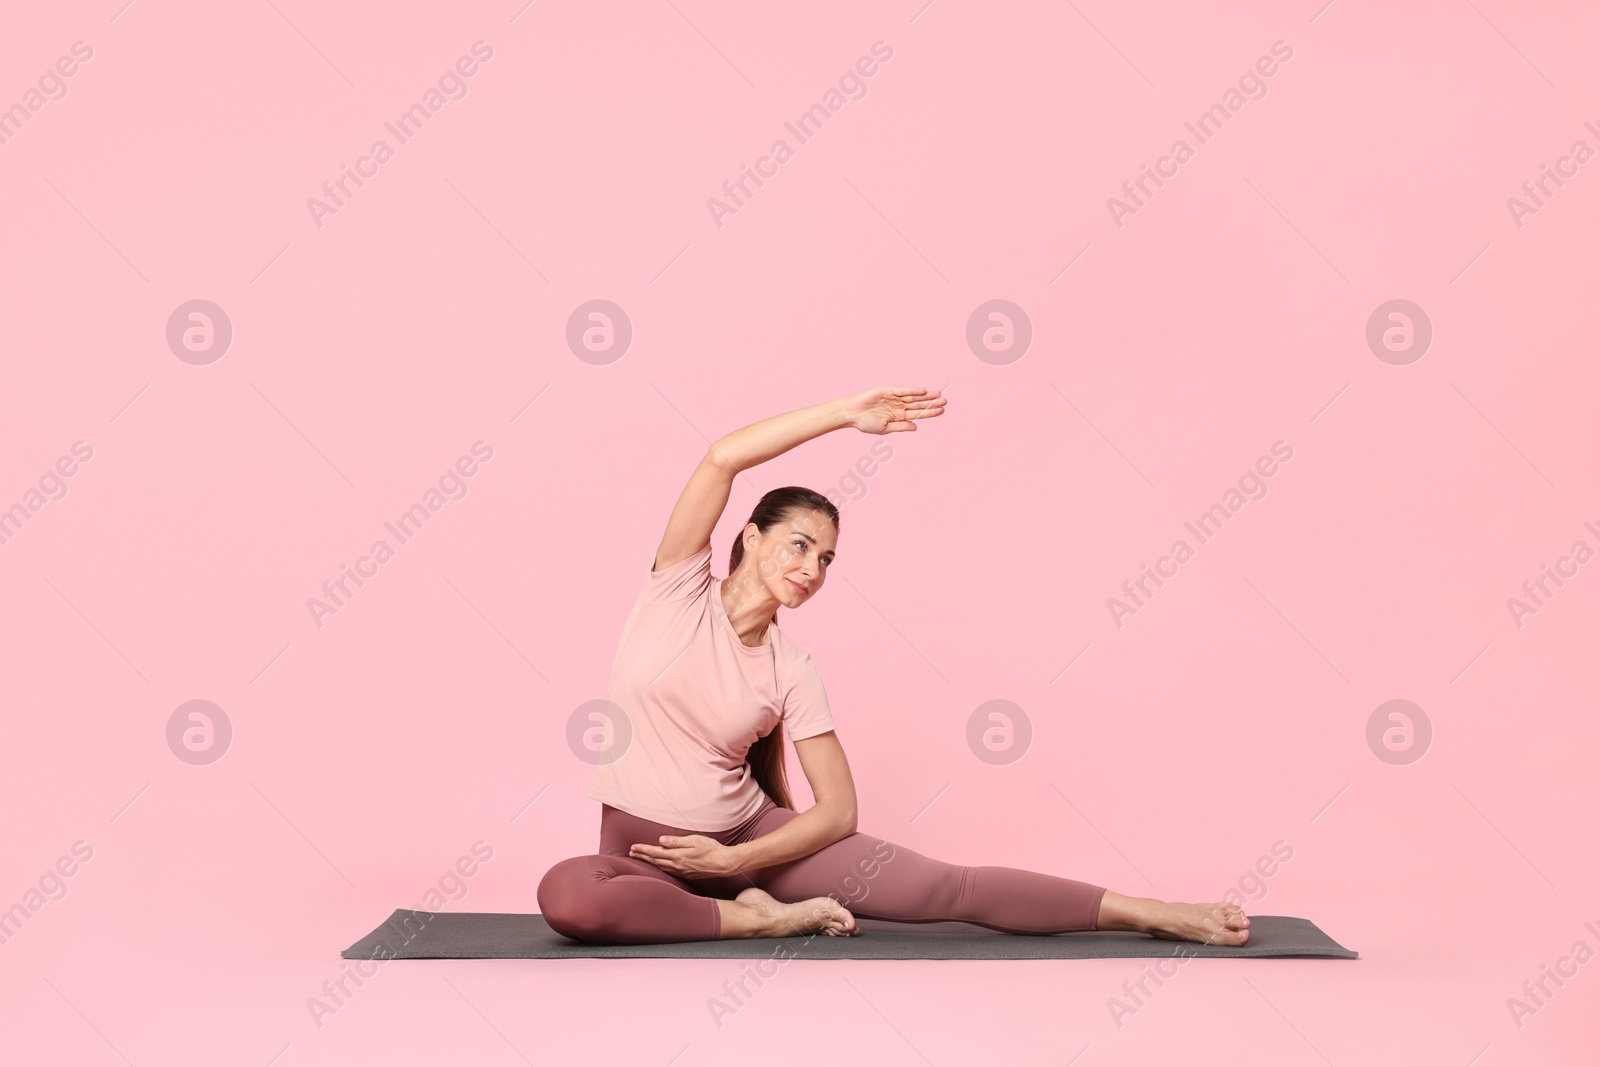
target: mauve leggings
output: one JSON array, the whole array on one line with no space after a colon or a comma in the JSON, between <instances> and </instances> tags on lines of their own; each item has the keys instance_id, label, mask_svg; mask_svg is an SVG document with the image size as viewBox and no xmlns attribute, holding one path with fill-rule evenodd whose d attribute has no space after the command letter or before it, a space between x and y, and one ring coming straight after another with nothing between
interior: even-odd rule
<instances>
[{"instance_id":1,"label":"mauve leggings","mask_svg":"<svg viewBox=\"0 0 1600 1067\"><path fill-rule=\"evenodd\" d=\"M658 844L658 836L700 833L727 845L767 835L799 814L767 799L755 816L732 829L707 833L659 824L602 804L599 854L563 859L548 871L537 888L538 905L548 925L563 936L586 942L646 944L719 939L721 911L714 898L731 899L753 884L785 903L829 895L859 917L917 923L961 921L1013 934L1049 934L1096 929L1104 888L1068 878L999 866L963 866L936 860L858 831L801 859L725 877L686 880L627 854L634 843Z\"/></svg>"}]
</instances>

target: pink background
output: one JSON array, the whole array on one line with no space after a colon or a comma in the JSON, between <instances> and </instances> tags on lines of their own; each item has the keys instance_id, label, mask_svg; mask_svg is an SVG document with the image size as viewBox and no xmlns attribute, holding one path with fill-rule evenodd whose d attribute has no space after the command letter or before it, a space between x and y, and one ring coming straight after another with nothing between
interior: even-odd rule
<instances>
[{"instance_id":1,"label":"pink background","mask_svg":"<svg viewBox=\"0 0 1600 1067\"><path fill-rule=\"evenodd\" d=\"M0 549L6 708L0 904L17 903L78 840L94 853L0 950L8 1062L243 1064L614 1062L1126 1063L1592 1063L1600 964L1589 963L1519 1028L1506 1002L1600 926L1594 848L1596 562L1517 627L1505 602L1600 523L1594 432L1594 250L1600 183L1593 161L1519 228L1505 202L1600 124L1599 18L1580 3L929 4L505 3L108 2L11 6L0 42L0 104L16 103L80 39L94 54L5 144L0 506L18 505L77 440L94 452ZM573 709L602 695L619 632L677 494L709 440L762 418L882 384L947 389L949 411L912 435L830 434L742 475L714 541L714 574L761 491L801 483L844 499L838 562L825 596L781 621L822 670L859 791L861 829L944 860L1033 868L1163 899L1218 900L1281 840L1294 849L1247 909L1311 918L1361 960L1194 960L1119 1028L1107 1005L1145 961L791 963L719 1029L706 1008L740 961L418 961L387 964L319 1028L306 1003L341 973L340 950L429 888L480 839L495 850L449 910L529 912L543 871L595 846L599 812L564 732ZM1295 452L1253 500L1120 629L1105 605L1279 439ZM494 57L320 229L305 205L479 39ZM336 615L315 626L306 605L480 439L494 456ZM1421 360L1392 366L1366 346L1368 316L1394 298L1422 306L1435 334ZM635 330L624 357L596 366L567 348L567 317L593 298L620 304ZM967 749L968 716L996 698L1019 704L1034 728L1024 758L995 767ZM200 298L225 309L234 340L209 366L179 360L164 339L173 309ZM234 735L221 761L191 766L167 746L173 709L200 698L223 708ZM1434 733L1423 759L1395 766L1367 746L1368 717L1393 698L1420 705ZM997 366L967 347L968 316L994 298L1023 307L1034 329L1026 354ZM895 53L807 145L784 130L880 39ZM1207 145L1184 130L1280 39L1294 54ZM1105 203L1182 136L1196 155L1120 228ZM705 201L783 136L796 154L719 228ZM894 456L857 481L849 473L882 440Z\"/></svg>"}]
</instances>

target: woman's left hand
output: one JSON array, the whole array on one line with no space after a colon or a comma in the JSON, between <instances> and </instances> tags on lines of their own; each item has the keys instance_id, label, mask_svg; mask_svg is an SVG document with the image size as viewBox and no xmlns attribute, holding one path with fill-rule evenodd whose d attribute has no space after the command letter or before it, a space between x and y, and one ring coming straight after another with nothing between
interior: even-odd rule
<instances>
[{"instance_id":1,"label":"woman's left hand","mask_svg":"<svg viewBox=\"0 0 1600 1067\"><path fill-rule=\"evenodd\" d=\"M690 880L726 876L739 873L738 860L733 848L704 835L695 834L684 836L663 835L659 839L661 845L633 844L630 849L630 857L647 861L662 870L679 877Z\"/></svg>"},{"instance_id":2,"label":"woman's left hand","mask_svg":"<svg viewBox=\"0 0 1600 1067\"><path fill-rule=\"evenodd\" d=\"M877 435L896 432L917 431L917 420L935 417L943 413L947 401L938 389L931 392L923 388L899 387L886 387L866 390L843 399L843 408L852 426L864 432Z\"/></svg>"}]
</instances>

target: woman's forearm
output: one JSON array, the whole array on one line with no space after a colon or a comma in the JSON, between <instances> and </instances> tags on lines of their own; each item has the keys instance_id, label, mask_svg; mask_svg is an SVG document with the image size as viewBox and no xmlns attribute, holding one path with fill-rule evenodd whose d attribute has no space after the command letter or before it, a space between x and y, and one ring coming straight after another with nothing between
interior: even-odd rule
<instances>
[{"instance_id":1,"label":"woman's forearm","mask_svg":"<svg viewBox=\"0 0 1600 1067\"><path fill-rule=\"evenodd\" d=\"M851 819L824 805L819 804L796 816L774 831L733 847L740 872L772 866L810 855L854 832Z\"/></svg>"},{"instance_id":2,"label":"woman's forearm","mask_svg":"<svg viewBox=\"0 0 1600 1067\"><path fill-rule=\"evenodd\" d=\"M725 435L712 444L710 453L737 472L756 466L786 452L800 444L826 433L853 424L844 409L844 402L842 398L773 416Z\"/></svg>"}]
</instances>

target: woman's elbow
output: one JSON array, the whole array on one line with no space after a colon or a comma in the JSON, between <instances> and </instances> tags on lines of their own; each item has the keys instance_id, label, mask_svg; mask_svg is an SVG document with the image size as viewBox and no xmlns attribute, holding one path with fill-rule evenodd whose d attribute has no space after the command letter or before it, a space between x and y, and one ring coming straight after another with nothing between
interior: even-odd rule
<instances>
[{"instance_id":1,"label":"woman's elbow","mask_svg":"<svg viewBox=\"0 0 1600 1067\"><path fill-rule=\"evenodd\" d=\"M839 818L841 829L841 837L849 836L857 831L857 819L854 807L843 810Z\"/></svg>"}]
</instances>

